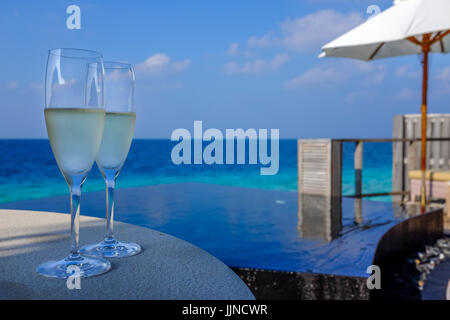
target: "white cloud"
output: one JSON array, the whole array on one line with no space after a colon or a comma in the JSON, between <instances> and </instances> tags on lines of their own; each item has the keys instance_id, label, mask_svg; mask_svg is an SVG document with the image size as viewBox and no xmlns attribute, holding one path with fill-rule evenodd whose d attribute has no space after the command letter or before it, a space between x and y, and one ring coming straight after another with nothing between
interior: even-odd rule
<instances>
[{"instance_id":1,"label":"white cloud","mask_svg":"<svg viewBox=\"0 0 450 320\"><path fill-rule=\"evenodd\" d=\"M189 59L178 61L171 62L171 58L167 54L163 53L158 53L153 55L148 58L143 62L136 65L136 72L141 73L147 75L153 75L170 74L183 72L185 70L190 66L191 62Z\"/></svg>"},{"instance_id":2,"label":"white cloud","mask_svg":"<svg viewBox=\"0 0 450 320\"><path fill-rule=\"evenodd\" d=\"M190 66L191 62L189 59L184 59L186 60L178 61L173 62L172 67L172 68L175 73L179 73L184 71L185 70Z\"/></svg>"},{"instance_id":3,"label":"white cloud","mask_svg":"<svg viewBox=\"0 0 450 320\"><path fill-rule=\"evenodd\" d=\"M367 73L367 76L364 78L363 83L364 85L369 86L377 85L383 83L387 75L387 72L386 65L382 64L378 64L372 63L373 64L366 63L366 65L370 65L370 68L364 69L360 69L360 71Z\"/></svg>"},{"instance_id":4,"label":"white cloud","mask_svg":"<svg viewBox=\"0 0 450 320\"><path fill-rule=\"evenodd\" d=\"M443 95L448 95L450 92L450 84L449 86L450 78L450 66L443 68L437 72L438 73L433 76L433 78L437 80L436 82L437 86L436 90L438 94Z\"/></svg>"},{"instance_id":5,"label":"white cloud","mask_svg":"<svg viewBox=\"0 0 450 320\"><path fill-rule=\"evenodd\" d=\"M288 90L293 90L300 89L307 86L315 86L319 85L324 86L330 86L338 84L348 79L350 75L349 73L343 72L337 68L333 67L328 68L320 67L315 67L308 70L303 73L298 75L285 83L285 88Z\"/></svg>"},{"instance_id":6,"label":"white cloud","mask_svg":"<svg viewBox=\"0 0 450 320\"><path fill-rule=\"evenodd\" d=\"M0 91L4 92L4 93L8 92L21 95L28 95L30 94L35 95L35 94L39 95L43 95L44 93L44 83L42 82L36 82L34 81L26 83L20 82L16 80L10 80L12 81L0 82Z\"/></svg>"},{"instance_id":7,"label":"white cloud","mask_svg":"<svg viewBox=\"0 0 450 320\"><path fill-rule=\"evenodd\" d=\"M387 75L387 68L385 64L374 62L376 63L368 63L357 61L346 61L342 60L342 61L331 64L313 67L298 75L285 83L285 88L289 90L299 89L306 86L336 86L345 84L345 81L352 79L356 80L364 87L369 88L383 83Z\"/></svg>"},{"instance_id":8,"label":"white cloud","mask_svg":"<svg viewBox=\"0 0 450 320\"><path fill-rule=\"evenodd\" d=\"M354 60L352 60L351 63L352 63L352 67L354 67L359 71L363 73L367 73L372 72L376 69L379 68L379 65L376 65L376 62L369 62Z\"/></svg>"},{"instance_id":9,"label":"white cloud","mask_svg":"<svg viewBox=\"0 0 450 320\"><path fill-rule=\"evenodd\" d=\"M361 89L363 90L358 90L350 92L345 98L344 100L346 103L353 104L355 103L360 104L362 101L366 104L371 103L371 104L376 102L376 96L377 92L375 90L365 89Z\"/></svg>"},{"instance_id":10,"label":"white cloud","mask_svg":"<svg viewBox=\"0 0 450 320\"><path fill-rule=\"evenodd\" d=\"M13 90L18 88L19 82L15 80L12 80L4 83L0 83L0 89L9 90Z\"/></svg>"},{"instance_id":11,"label":"white cloud","mask_svg":"<svg viewBox=\"0 0 450 320\"><path fill-rule=\"evenodd\" d=\"M240 64L236 62L230 62L225 65L225 73L232 75L242 74L251 75L257 75L261 74L275 71L279 69L282 65L286 63L289 59L288 55L284 54L277 54L271 60L257 59L248 61L244 64Z\"/></svg>"},{"instance_id":12,"label":"white cloud","mask_svg":"<svg viewBox=\"0 0 450 320\"><path fill-rule=\"evenodd\" d=\"M449 86L450 78L450 66L446 67L444 67L440 69L437 73L432 73L432 75L433 79L437 80L436 83L436 87L434 91L434 94L441 95L446 95L450 94L450 84Z\"/></svg>"},{"instance_id":13,"label":"white cloud","mask_svg":"<svg viewBox=\"0 0 450 320\"><path fill-rule=\"evenodd\" d=\"M10 81L6 84L6 88L9 89L16 89L18 86L18 81Z\"/></svg>"},{"instance_id":14,"label":"white cloud","mask_svg":"<svg viewBox=\"0 0 450 320\"><path fill-rule=\"evenodd\" d=\"M252 47L263 47L261 48L272 46L278 43L279 39L276 38L275 33L272 31L261 37L253 36L251 36L248 40L248 45Z\"/></svg>"},{"instance_id":15,"label":"white cloud","mask_svg":"<svg viewBox=\"0 0 450 320\"><path fill-rule=\"evenodd\" d=\"M450 67L446 67L442 69L437 76L437 79L446 81L450 80Z\"/></svg>"},{"instance_id":16,"label":"white cloud","mask_svg":"<svg viewBox=\"0 0 450 320\"><path fill-rule=\"evenodd\" d=\"M419 95L417 91L406 88L400 90L396 93L395 97L397 100L406 101L410 101L415 100L419 101Z\"/></svg>"},{"instance_id":17,"label":"white cloud","mask_svg":"<svg viewBox=\"0 0 450 320\"><path fill-rule=\"evenodd\" d=\"M317 12L293 19L287 18L281 25L280 29L276 32L272 31L260 37L254 35L248 39L248 45L252 47L261 47L280 46L296 52L314 52L319 51L321 47L334 38L348 31L352 28L364 21L364 17L358 13L349 13L345 14L332 10L322 10Z\"/></svg>"},{"instance_id":18,"label":"white cloud","mask_svg":"<svg viewBox=\"0 0 450 320\"><path fill-rule=\"evenodd\" d=\"M236 42L232 43L229 47L228 52L229 55L234 55L238 54L239 50L239 44Z\"/></svg>"},{"instance_id":19,"label":"white cloud","mask_svg":"<svg viewBox=\"0 0 450 320\"><path fill-rule=\"evenodd\" d=\"M368 76L363 80L363 84L367 86L377 85L383 83L386 77L386 73L384 72L376 72L378 73L374 73L370 76Z\"/></svg>"},{"instance_id":20,"label":"white cloud","mask_svg":"<svg viewBox=\"0 0 450 320\"><path fill-rule=\"evenodd\" d=\"M227 54L230 56L242 56L248 58L253 58L257 55L255 53L247 49L246 48L242 50L240 47L239 43L235 42L231 44L230 43L229 49L228 47Z\"/></svg>"},{"instance_id":21,"label":"white cloud","mask_svg":"<svg viewBox=\"0 0 450 320\"><path fill-rule=\"evenodd\" d=\"M387 68L385 64L377 62L352 61L347 64L341 66L343 72L351 73L352 76L360 74L365 76L362 80L362 84L366 86L370 86L377 85L383 83L387 75Z\"/></svg>"},{"instance_id":22,"label":"white cloud","mask_svg":"<svg viewBox=\"0 0 450 320\"><path fill-rule=\"evenodd\" d=\"M30 89L34 92L37 93L42 92L44 91L44 87L43 83L39 82L30 82L29 85Z\"/></svg>"},{"instance_id":23,"label":"white cloud","mask_svg":"<svg viewBox=\"0 0 450 320\"><path fill-rule=\"evenodd\" d=\"M420 73L418 69L414 69L412 68L408 65L403 65L398 67L397 67L395 71L395 75L400 78L407 78L416 79L420 77Z\"/></svg>"},{"instance_id":24,"label":"white cloud","mask_svg":"<svg viewBox=\"0 0 450 320\"><path fill-rule=\"evenodd\" d=\"M170 57L166 54L159 53L151 56L145 61L142 63L137 65L136 68L137 70L141 70L145 71L149 73L155 73L160 72L168 66L170 61Z\"/></svg>"}]
</instances>

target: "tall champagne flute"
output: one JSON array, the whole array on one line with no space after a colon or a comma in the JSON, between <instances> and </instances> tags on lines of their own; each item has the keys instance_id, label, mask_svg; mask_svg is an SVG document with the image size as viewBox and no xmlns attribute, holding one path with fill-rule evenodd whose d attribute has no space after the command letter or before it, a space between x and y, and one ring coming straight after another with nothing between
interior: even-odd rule
<instances>
[{"instance_id":1,"label":"tall champagne flute","mask_svg":"<svg viewBox=\"0 0 450 320\"><path fill-rule=\"evenodd\" d=\"M114 211L114 193L116 180L121 170L126 159L132 142L136 117L134 99L134 91L135 77L132 65L120 62L104 62L105 74L105 87L106 121L102 140L96 162L104 178L106 185L106 231L104 240L97 244L88 245L81 248L81 252L86 255L112 258L113 257L125 257L135 255L141 252L141 248L138 244L123 242L116 240L113 233Z\"/></svg>"},{"instance_id":2,"label":"tall champagne flute","mask_svg":"<svg viewBox=\"0 0 450 320\"><path fill-rule=\"evenodd\" d=\"M82 256L79 251L79 223L81 188L96 158L101 142L105 121L103 82L104 75L103 60L101 54L93 51L77 49L54 49L49 51L47 62L45 92L45 108L44 112L48 136L55 159L69 187L70 193L71 228L71 245L70 254L62 260L46 262L38 266L37 272L45 276L59 278L66 278L75 272L84 277L97 275L108 271L112 267L106 259Z\"/></svg>"}]
</instances>

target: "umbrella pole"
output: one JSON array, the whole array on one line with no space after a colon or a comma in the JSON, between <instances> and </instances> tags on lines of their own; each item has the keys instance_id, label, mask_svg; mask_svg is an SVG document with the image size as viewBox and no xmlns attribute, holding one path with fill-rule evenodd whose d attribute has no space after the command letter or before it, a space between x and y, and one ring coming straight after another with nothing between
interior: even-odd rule
<instances>
[{"instance_id":1,"label":"umbrella pole","mask_svg":"<svg viewBox=\"0 0 450 320\"><path fill-rule=\"evenodd\" d=\"M423 82L422 95L421 118L421 168L422 174L421 197L421 208L423 213L425 211L426 201L426 164L427 142L427 100L428 78L428 57L430 48L428 42L429 35L424 35L423 44Z\"/></svg>"}]
</instances>

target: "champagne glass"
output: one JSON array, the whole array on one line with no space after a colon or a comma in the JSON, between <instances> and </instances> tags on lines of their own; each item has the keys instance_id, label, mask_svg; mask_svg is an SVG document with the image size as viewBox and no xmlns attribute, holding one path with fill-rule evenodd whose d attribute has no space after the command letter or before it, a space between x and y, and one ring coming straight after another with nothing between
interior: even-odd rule
<instances>
[{"instance_id":1,"label":"champagne glass","mask_svg":"<svg viewBox=\"0 0 450 320\"><path fill-rule=\"evenodd\" d=\"M135 255L141 252L141 248L138 244L123 242L116 240L113 233L114 211L114 193L116 180L127 157L132 142L136 117L134 98L135 73L131 64L119 62L104 62L105 74L105 89L106 119L104 131L101 144L96 162L104 178L106 185L106 232L104 240L97 244L88 245L81 248L81 252L86 255L105 257L109 258L116 257L125 257Z\"/></svg>"},{"instance_id":2,"label":"champagne glass","mask_svg":"<svg viewBox=\"0 0 450 320\"><path fill-rule=\"evenodd\" d=\"M47 62L45 92L45 118L47 131L53 153L59 168L68 184L70 192L71 234L71 245L70 254L62 260L46 262L38 266L37 272L45 276L59 278L66 278L75 272L79 275L85 277L97 275L106 272L111 268L111 264L105 259L82 256L79 251L79 223L81 188L96 158L101 142L105 121L103 84L104 72L102 55L93 51L78 49L54 49L49 51Z\"/></svg>"}]
</instances>

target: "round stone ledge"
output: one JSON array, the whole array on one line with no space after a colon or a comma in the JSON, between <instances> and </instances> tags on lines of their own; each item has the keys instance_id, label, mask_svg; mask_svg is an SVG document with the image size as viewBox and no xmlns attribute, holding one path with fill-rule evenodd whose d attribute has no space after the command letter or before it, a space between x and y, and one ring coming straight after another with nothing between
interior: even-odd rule
<instances>
[{"instance_id":1,"label":"round stone ledge","mask_svg":"<svg viewBox=\"0 0 450 320\"><path fill-rule=\"evenodd\" d=\"M106 274L89 278L81 278L81 289L67 289L66 280L42 277L35 270L39 264L46 261L59 259L67 256L70 246L69 228L70 216L66 214L32 211L8 210L0 210L0 299L191 299L195 300L212 299L254 299L253 294L237 275L223 263L203 250L187 242L166 234L150 229L123 223L115 222L115 231L119 240L139 243L143 249L142 253L132 257L120 259L111 259L112 269ZM81 216L80 231L80 244L96 243L102 239L105 227L103 219Z\"/></svg>"}]
</instances>

